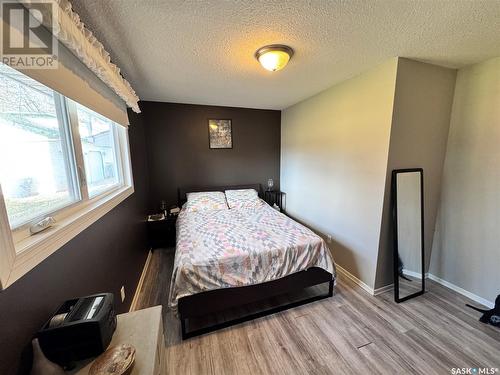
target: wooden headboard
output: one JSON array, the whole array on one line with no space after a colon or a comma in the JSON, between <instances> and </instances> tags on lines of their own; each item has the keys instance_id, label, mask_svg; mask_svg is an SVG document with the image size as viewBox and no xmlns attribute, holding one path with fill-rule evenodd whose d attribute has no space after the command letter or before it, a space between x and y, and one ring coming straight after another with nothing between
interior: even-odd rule
<instances>
[{"instance_id":1,"label":"wooden headboard","mask_svg":"<svg viewBox=\"0 0 500 375\"><path fill-rule=\"evenodd\" d=\"M259 197L262 197L262 191L261 184L244 184L240 185L234 185L212 186L196 186L184 187L178 188L178 202L179 208L186 202L187 198L186 194L192 192L217 191L225 192L225 190L246 189L255 189L258 193Z\"/></svg>"}]
</instances>

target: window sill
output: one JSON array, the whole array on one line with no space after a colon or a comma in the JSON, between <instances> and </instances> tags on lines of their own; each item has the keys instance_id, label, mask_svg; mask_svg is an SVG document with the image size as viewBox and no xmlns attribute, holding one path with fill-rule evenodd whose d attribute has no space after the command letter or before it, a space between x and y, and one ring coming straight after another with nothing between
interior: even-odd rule
<instances>
[{"instance_id":1,"label":"window sill","mask_svg":"<svg viewBox=\"0 0 500 375\"><path fill-rule=\"evenodd\" d=\"M131 186L127 186L108 194L97 200L91 202L58 222L52 227L40 233L24 239L14 244L16 256L11 265L11 270L6 282L2 283L2 287L6 288L24 275L76 236L110 211L132 194L135 189Z\"/></svg>"}]
</instances>

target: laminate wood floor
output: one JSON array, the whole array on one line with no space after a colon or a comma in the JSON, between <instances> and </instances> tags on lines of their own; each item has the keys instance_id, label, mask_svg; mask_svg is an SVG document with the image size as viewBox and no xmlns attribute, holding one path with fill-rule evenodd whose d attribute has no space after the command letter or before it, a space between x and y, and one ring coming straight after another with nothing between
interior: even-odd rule
<instances>
[{"instance_id":1,"label":"laminate wood floor","mask_svg":"<svg viewBox=\"0 0 500 375\"><path fill-rule=\"evenodd\" d=\"M426 294L401 304L394 304L392 290L375 297L368 294L349 280L339 277L334 297L330 298L202 336L184 341L180 340L180 324L167 307L169 284L173 261L173 249L154 251L145 281L139 295L138 309L160 304L164 305L164 323L166 346L164 374L239 374L446 374L451 374L453 368L500 368L500 329L477 322L480 314L464 306L470 300L429 280Z\"/></svg>"}]
</instances>

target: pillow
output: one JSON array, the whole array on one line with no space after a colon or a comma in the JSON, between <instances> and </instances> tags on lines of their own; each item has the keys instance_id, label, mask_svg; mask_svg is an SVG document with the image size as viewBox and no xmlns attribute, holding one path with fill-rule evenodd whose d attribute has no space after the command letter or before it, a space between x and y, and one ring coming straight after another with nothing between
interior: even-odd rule
<instances>
[{"instance_id":1,"label":"pillow","mask_svg":"<svg viewBox=\"0 0 500 375\"><path fill-rule=\"evenodd\" d=\"M187 202L185 208L187 211L194 212L210 210L227 210L228 208L225 197L224 193L220 192L197 192L193 193L187 193Z\"/></svg>"},{"instance_id":2,"label":"pillow","mask_svg":"<svg viewBox=\"0 0 500 375\"><path fill-rule=\"evenodd\" d=\"M259 199L257 191L253 189L242 189L238 190L226 190L225 193L228 205L230 209L237 208L254 207L262 205L262 201Z\"/></svg>"}]
</instances>

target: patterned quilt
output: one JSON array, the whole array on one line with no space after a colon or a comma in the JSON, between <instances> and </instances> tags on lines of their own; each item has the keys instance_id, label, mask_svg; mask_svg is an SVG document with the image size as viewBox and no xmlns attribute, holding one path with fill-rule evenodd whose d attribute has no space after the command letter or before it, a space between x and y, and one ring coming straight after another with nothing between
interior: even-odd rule
<instances>
[{"instance_id":1,"label":"patterned quilt","mask_svg":"<svg viewBox=\"0 0 500 375\"><path fill-rule=\"evenodd\" d=\"M188 212L182 209L177 221L177 245L170 290L169 305L176 312L178 299L208 290L251 285L274 280L313 267L321 267L335 276L334 264L326 243L317 235L307 228L264 203L257 207L212 211Z\"/></svg>"}]
</instances>

